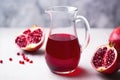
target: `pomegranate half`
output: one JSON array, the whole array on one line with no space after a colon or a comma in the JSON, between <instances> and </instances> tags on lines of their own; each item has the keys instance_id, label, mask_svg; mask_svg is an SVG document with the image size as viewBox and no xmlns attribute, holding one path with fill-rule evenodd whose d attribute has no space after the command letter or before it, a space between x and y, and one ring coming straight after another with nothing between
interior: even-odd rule
<instances>
[{"instance_id":1,"label":"pomegranate half","mask_svg":"<svg viewBox=\"0 0 120 80\"><path fill-rule=\"evenodd\" d=\"M117 72L118 70L119 65L117 64L119 63L118 54L116 50L113 46L114 45L108 44L104 45L103 45L99 47L98 47L93 56L91 61L92 65L96 70L96 71L106 74L111 74Z\"/></svg>"},{"instance_id":2,"label":"pomegranate half","mask_svg":"<svg viewBox=\"0 0 120 80\"><path fill-rule=\"evenodd\" d=\"M43 28L39 26L35 25L32 26L32 27L25 30L19 35L16 37L15 42L18 46L20 48L26 51L35 51L39 49L42 45L44 41L45 36Z\"/></svg>"}]
</instances>

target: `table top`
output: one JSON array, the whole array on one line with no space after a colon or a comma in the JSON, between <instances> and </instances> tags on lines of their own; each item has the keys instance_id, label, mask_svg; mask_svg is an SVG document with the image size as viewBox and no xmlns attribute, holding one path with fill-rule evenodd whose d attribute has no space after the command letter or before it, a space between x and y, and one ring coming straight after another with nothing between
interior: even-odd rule
<instances>
[{"instance_id":1,"label":"table top","mask_svg":"<svg viewBox=\"0 0 120 80\"><path fill-rule=\"evenodd\" d=\"M116 80L120 79L120 74L119 72L114 75L106 76L99 73L95 71L91 65L90 61L93 54L97 46L104 44L106 44L108 40L110 34L112 30L113 29L91 29L91 36L90 43L86 49L82 52L81 57L78 68L77 69L75 73L71 75L60 75L52 73L49 69L47 65L44 57L44 53L45 49L46 41L49 30L48 28L45 28L46 36L44 44L36 53L31 53L25 52L19 49L14 42L16 35L24 29L22 28L0 28L0 60L3 60L3 62L4 63L0 64L0 80L42 80L40 79L47 80ZM22 60L22 57L16 54L19 52L21 53L25 53L26 56L32 60L33 60L33 63L24 62L26 63L24 65L20 64L19 63L20 60ZM78 35L80 34L80 30L78 28ZM9 58L12 58L12 61L9 60ZM82 33L82 30L81 31Z\"/></svg>"}]
</instances>

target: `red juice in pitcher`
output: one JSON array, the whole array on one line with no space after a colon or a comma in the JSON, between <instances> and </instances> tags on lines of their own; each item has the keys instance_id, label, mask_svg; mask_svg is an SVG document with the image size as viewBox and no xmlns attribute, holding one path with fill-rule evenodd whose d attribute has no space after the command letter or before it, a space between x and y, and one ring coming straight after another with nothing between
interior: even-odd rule
<instances>
[{"instance_id":1,"label":"red juice in pitcher","mask_svg":"<svg viewBox=\"0 0 120 80\"><path fill-rule=\"evenodd\" d=\"M45 54L46 61L48 66L50 67L51 71L56 72L65 72L74 70L78 65L80 57L81 50L81 46L79 45L78 38L75 36L68 34L53 34L49 36L48 39L46 47L46 56Z\"/></svg>"}]
</instances>

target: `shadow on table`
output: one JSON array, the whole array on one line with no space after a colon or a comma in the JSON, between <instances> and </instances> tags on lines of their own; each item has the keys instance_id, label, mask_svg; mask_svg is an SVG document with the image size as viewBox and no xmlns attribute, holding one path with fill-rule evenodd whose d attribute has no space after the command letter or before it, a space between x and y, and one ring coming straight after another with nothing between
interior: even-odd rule
<instances>
[{"instance_id":1,"label":"shadow on table","mask_svg":"<svg viewBox=\"0 0 120 80\"><path fill-rule=\"evenodd\" d=\"M89 73L90 72L84 69L85 68L77 67L75 71L73 73L67 74L56 74L63 77L75 78L72 80L77 79L78 79L86 77L90 77L91 80L91 75L93 74ZM98 72L97 76L101 77L101 80L120 80L120 71L116 73L111 75L107 75L99 73ZM97 80L99 80L98 78Z\"/></svg>"},{"instance_id":2,"label":"shadow on table","mask_svg":"<svg viewBox=\"0 0 120 80\"><path fill-rule=\"evenodd\" d=\"M99 76L103 77L104 79L105 80L120 80L120 71L119 71L115 73L110 75L99 74Z\"/></svg>"},{"instance_id":3,"label":"shadow on table","mask_svg":"<svg viewBox=\"0 0 120 80\"><path fill-rule=\"evenodd\" d=\"M67 74L57 74L57 75L65 77L71 77L75 78L80 77L87 75L89 75L87 71L81 67L78 66L74 72Z\"/></svg>"}]
</instances>

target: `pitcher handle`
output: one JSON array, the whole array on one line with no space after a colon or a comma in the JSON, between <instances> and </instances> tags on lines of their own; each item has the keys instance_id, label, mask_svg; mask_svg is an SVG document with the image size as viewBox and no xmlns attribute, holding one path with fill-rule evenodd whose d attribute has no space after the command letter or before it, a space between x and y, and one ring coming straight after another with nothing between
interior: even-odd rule
<instances>
[{"instance_id":1,"label":"pitcher handle","mask_svg":"<svg viewBox=\"0 0 120 80\"><path fill-rule=\"evenodd\" d=\"M78 15L77 14L75 22L78 22L83 21L85 25L84 28L85 26L85 33L84 42L80 45L82 46L82 50L86 48L88 45L90 41L90 26L86 18L82 16Z\"/></svg>"}]
</instances>

